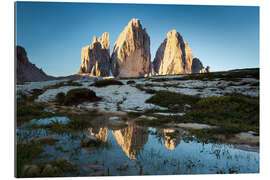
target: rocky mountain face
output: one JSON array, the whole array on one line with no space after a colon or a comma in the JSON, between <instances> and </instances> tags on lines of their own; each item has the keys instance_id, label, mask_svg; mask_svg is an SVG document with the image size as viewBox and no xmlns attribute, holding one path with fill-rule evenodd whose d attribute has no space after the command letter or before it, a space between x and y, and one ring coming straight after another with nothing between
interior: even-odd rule
<instances>
[{"instance_id":1,"label":"rocky mountain face","mask_svg":"<svg viewBox=\"0 0 270 180\"><path fill-rule=\"evenodd\" d=\"M146 76L150 73L151 67L150 44L150 39L147 33L145 28L143 28L138 19L132 19L125 28L123 32L121 32L114 45L113 52L111 58L112 72L114 76L121 77L131 77Z\"/></svg>"},{"instance_id":2,"label":"rocky mountain face","mask_svg":"<svg viewBox=\"0 0 270 180\"><path fill-rule=\"evenodd\" d=\"M192 68L193 65L195 70L199 72L204 67L200 63L199 59L195 59L195 65L194 62L193 55L192 51L187 42L184 41L182 36L175 30L174 30L167 32L167 36L166 38L160 46L157 51L153 62L153 66L155 73L159 75L176 74L183 74L192 73L194 72Z\"/></svg>"},{"instance_id":3,"label":"rocky mountain face","mask_svg":"<svg viewBox=\"0 0 270 180\"><path fill-rule=\"evenodd\" d=\"M101 37L97 39L98 38L94 37L92 42L91 45L82 48L81 57L81 65L80 69L78 73L80 74L87 73L91 76L109 76L111 71L110 66L110 48L109 35L106 31L105 33L103 33Z\"/></svg>"},{"instance_id":4,"label":"rocky mountain face","mask_svg":"<svg viewBox=\"0 0 270 180\"><path fill-rule=\"evenodd\" d=\"M106 32L99 38L94 37L91 45L82 48L81 59L81 66L78 74L85 74L92 76L108 76L112 75L116 77L143 77L153 75L182 74L193 73L205 73L210 72L210 67L204 68L201 62L198 58L193 58L193 53L187 42L184 41L182 36L175 30L168 31L166 38L157 50L153 63L151 62L150 47L150 38L138 19L132 19L118 37L114 45L112 54L110 57L110 49L109 34Z\"/></svg>"},{"instance_id":5,"label":"rocky mountain face","mask_svg":"<svg viewBox=\"0 0 270 180\"><path fill-rule=\"evenodd\" d=\"M210 72L210 68L208 65L205 69L202 63L198 58L194 58L193 61L192 66L191 70L192 68L192 73L208 73Z\"/></svg>"},{"instance_id":6,"label":"rocky mountain face","mask_svg":"<svg viewBox=\"0 0 270 180\"><path fill-rule=\"evenodd\" d=\"M55 78L51 76L49 76L43 72L43 70L38 68L28 60L27 53L23 47L19 46L16 47L17 55L17 82L23 82L38 81L51 80Z\"/></svg>"}]
</instances>

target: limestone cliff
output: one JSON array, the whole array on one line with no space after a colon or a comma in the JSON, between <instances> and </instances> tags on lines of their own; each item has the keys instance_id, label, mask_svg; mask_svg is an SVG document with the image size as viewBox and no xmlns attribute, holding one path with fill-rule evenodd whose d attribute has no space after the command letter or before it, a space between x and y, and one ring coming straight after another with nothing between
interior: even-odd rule
<instances>
[{"instance_id":1,"label":"limestone cliff","mask_svg":"<svg viewBox=\"0 0 270 180\"><path fill-rule=\"evenodd\" d=\"M109 76L111 71L110 70L110 48L109 35L107 32L103 33L101 37L97 39L96 37L93 38L93 42L88 46L82 48L81 57L81 65L80 69L78 73L81 74L86 73L90 75L91 76Z\"/></svg>"},{"instance_id":2,"label":"limestone cliff","mask_svg":"<svg viewBox=\"0 0 270 180\"><path fill-rule=\"evenodd\" d=\"M182 36L175 30L172 30L167 33L167 37L166 38L160 46L157 51L153 62L153 66L154 70L158 75L177 74L182 74L193 73L193 69L197 72L200 72L203 68L202 64L196 58L194 63L193 55L192 51L187 42L184 41ZM191 67L194 66L193 68Z\"/></svg>"},{"instance_id":3,"label":"limestone cliff","mask_svg":"<svg viewBox=\"0 0 270 180\"><path fill-rule=\"evenodd\" d=\"M121 77L137 77L146 76L150 73L151 67L150 44L150 39L147 33L145 28L143 29L138 19L132 19L125 28L120 34L115 43L113 51L111 58L112 72L114 76Z\"/></svg>"}]
</instances>

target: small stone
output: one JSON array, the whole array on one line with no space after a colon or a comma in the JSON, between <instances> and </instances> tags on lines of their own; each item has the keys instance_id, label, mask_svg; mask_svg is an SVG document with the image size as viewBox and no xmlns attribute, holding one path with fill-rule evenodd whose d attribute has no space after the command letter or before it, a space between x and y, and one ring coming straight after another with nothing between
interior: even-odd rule
<instances>
[{"instance_id":1,"label":"small stone","mask_svg":"<svg viewBox=\"0 0 270 180\"><path fill-rule=\"evenodd\" d=\"M33 143L48 143L58 141L58 139L55 139L51 136L44 136L46 137L37 138L33 140Z\"/></svg>"},{"instance_id":2,"label":"small stone","mask_svg":"<svg viewBox=\"0 0 270 180\"><path fill-rule=\"evenodd\" d=\"M94 171L101 169L102 167L98 165L89 165L86 167L94 170L96 170Z\"/></svg>"},{"instance_id":3,"label":"small stone","mask_svg":"<svg viewBox=\"0 0 270 180\"><path fill-rule=\"evenodd\" d=\"M110 116L109 120L114 121L118 121L122 118L115 116L111 117Z\"/></svg>"},{"instance_id":4,"label":"small stone","mask_svg":"<svg viewBox=\"0 0 270 180\"><path fill-rule=\"evenodd\" d=\"M95 172L90 174L88 175L90 176L104 176L104 172Z\"/></svg>"},{"instance_id":5,"label":"small stone","mask_svg":"<svg viewBox=\"0 0 270 180\"><path fill-rule=\"evenodd\" d=\"M184 107L189 108L191 108L191 105L187 104L185 104Z\"/></svg>"},{"instance_id":6,"label":"small stone","mask_svg":"<svg viewBox=\"0 0 270 180\"><path fill-rule=\"evenodd\" d=\"M46 164L43 169L41 174L44 176L54 176L58 173L56 168L54 167L50 164Z\"/></svg>"},{"instance_id":7,"label":"small stone","mask_svg":"<svg viewBox=\"0 0 270 180\"><path fill-rule=\"evenodd\" d=\"M36 165L25 165L23 169L23 174L29 177L33 177L40 176L40 171L41 171L39 167Z\"/></svg>"}]
</instances>

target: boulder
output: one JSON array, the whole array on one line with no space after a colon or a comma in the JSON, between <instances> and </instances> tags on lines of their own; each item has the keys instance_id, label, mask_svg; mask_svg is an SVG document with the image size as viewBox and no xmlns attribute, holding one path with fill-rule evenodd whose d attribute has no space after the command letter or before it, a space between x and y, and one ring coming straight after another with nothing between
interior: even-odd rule
<instances>
[{"instance_id":1,"label":"boulder","mask_svg":"<svg viewBox=\"0 0 270 180\"><path fill-rule=\"evenodd\" d=\"M41 169L36 165L24 165L23 170L23 174L27 177L33 177L40 176L40 173Z\"/></svg>"},{"instance_id":2,"label":"boulder","mask_svg":"<svg viewBox=\"0 0 270 180\"><path fill-rule=\"evenodd\" d=\"M42 176L56 176L58 173L59 175L59 173L56 167L51 166L53 165L47 164L46 164L43 169L41 173Z\"/></svg>"},{"instance_id":3,"label":"boulder","mask_svg":"<svg viewBox=\"0 0 270 180\"><path fill-rule=\"evenodd\" d=\"M150 43L150 38L147 33L145 27L144 29L138 19L132 19L125 28L120 34L115 43L113 51L111 58L111 62L112 72L114 76L119 77L144 77L148 75L151 71L151 66Z\"/></svg>"}]
</instances>

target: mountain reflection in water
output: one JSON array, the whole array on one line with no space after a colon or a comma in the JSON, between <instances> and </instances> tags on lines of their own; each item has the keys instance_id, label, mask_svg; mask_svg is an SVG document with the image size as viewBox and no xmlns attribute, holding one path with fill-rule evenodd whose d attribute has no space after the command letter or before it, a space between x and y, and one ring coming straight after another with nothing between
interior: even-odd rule
<instances>
[{"instance_id":1,"label":"mountain reflection in water","mask_svg":"<svg viewBox=\"0 0 270 180\"><path fill-rule=\"evenodd\" d=\"M138 153L144 146L147 142L148 138L148 128L139 126L134 124L133 122L129 122L127 126L118 130L112 130L112 133L115 139L125 153L128 158L132 159L136 159ZM109 127L102 127L98 128L88 128L90 135L94 136L104 142L107 142L108 137Z\"/></svg>"}]
</instances>

